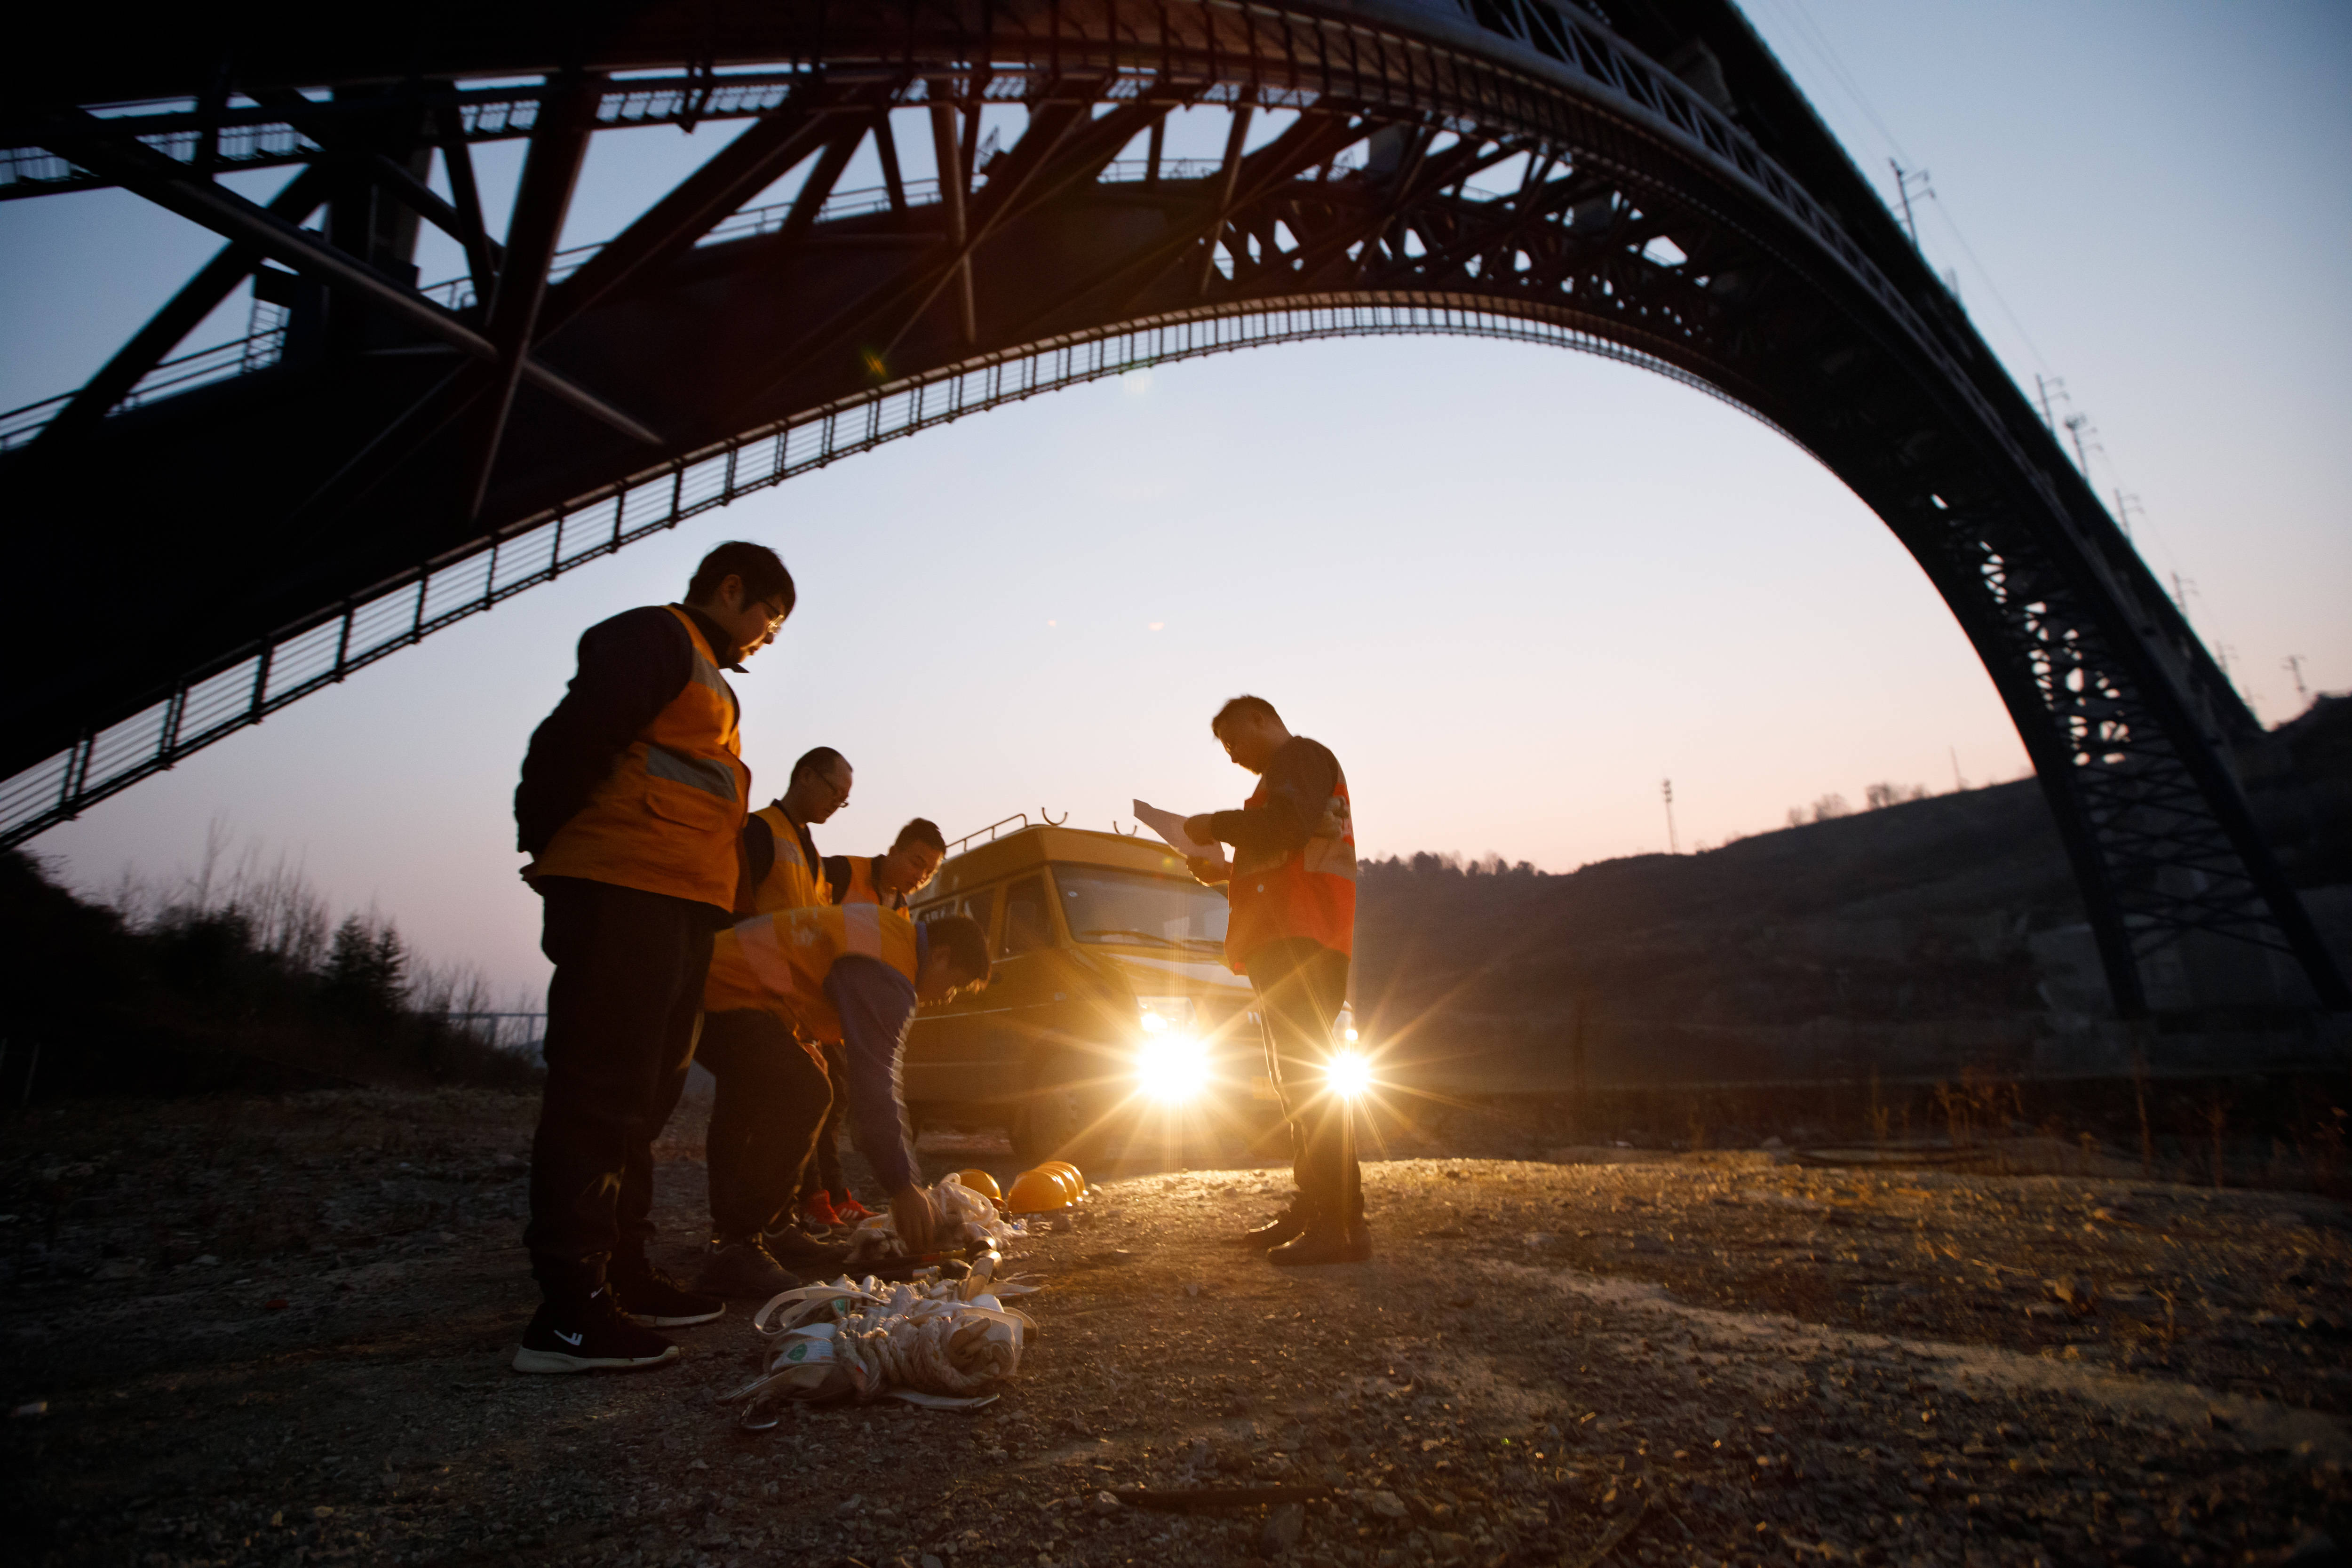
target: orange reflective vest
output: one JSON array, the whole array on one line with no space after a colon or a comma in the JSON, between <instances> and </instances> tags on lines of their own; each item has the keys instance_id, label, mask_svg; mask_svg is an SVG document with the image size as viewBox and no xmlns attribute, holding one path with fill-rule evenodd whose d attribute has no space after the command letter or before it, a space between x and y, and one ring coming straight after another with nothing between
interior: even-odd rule
<instances>
[{"instance_id":1,"label":"orange reflective vest","mask_svg":"<svg viewBox=\"0 0 2352 1568\"><path fill-rule=\"evenodd\" d=\"M806 858L799 829L777 804L751 814L764 822L771 830L774 851L771 870L751 894L750 913L765 914L783 910L811 907L828 901L824 892L819 867Z\"/></svg>"},{"instance_id":2,"label":"orange reflective vest","mask_svg":"<svg viewBox=\"0 0 2352 1568\"><path fill-rule=\"evenodd\" d=\"M582 810L563 825L524 875L580 878L701 902L732 910L739 879L740 843L751 774L740 759L737 703L703 635L685 611L671 605L689 637L693 666L687 684L623 752Z\"/></svg>"},{"instance_id":3,"label":"orange reflective vest","mask_svg":"<svg viewBox=\"0 0 2352 1568\"><path fill-rule=\"evenodd\" d=\"M1225 948L1229 968L1243 973L1250 955L1265 943L1286 938L1307 938L1341 954L1351 954L1357 876L1350 801L1346 778L1335 763L1334 792L1307 844L1298 849L1269 853L1235 847L1228 889L1231 908ZM1244 808L1261 805L1266 788L1262 780Z\"/></svg>"},{"instance_id":4,"label":"orange reflective vest","mask_svg":"<svg viewBox=\"0 0 2352 1568\"><path fill-rule=\"evenodd\" d=\"M705 994L708 1011L755 1009L777 1012L788 1018L803 1040L840 1042L843 1036L841 1019L822 988L835 963L845 956L860 955L879 959L913 981L918 969L919 940L910 917L869 902L787 910L746 920L716 937Z\"/></svg>"},{"instance_id":5,"label":"orange reflective vest","mask_svg":"<svg viewBox=\"0 0 2352 1568\"><path fill-rule=\"evenodd\" d=\"M829 900L819 864L812 863L803 852L800 832L778 804L773 804L751 814L768 826L773 845L773 859L769 872L751 892L749 912L756 916L824 906ZM798 1022L794 1008L760 990L751 1000L741 999L750 993L740 980L722 985L715 967L706 984L705 1012L755 1009L773 1014L789 1027Z\"/></svg>"},{"instance_id":6,"label":"orange reflective vest","mask_svg":"<svg viewBox=\"0 0 2352 1568\"><path fill-rule=\"evenodd\" d=\"M845 904L853 903L875 904L901 910L907 907L907 900L896 894L886 901L875 880L876 858L849 856L841 858L847 865L850 873L847 887L838 889L835 901Z\"/></svg>"}]
</instances>

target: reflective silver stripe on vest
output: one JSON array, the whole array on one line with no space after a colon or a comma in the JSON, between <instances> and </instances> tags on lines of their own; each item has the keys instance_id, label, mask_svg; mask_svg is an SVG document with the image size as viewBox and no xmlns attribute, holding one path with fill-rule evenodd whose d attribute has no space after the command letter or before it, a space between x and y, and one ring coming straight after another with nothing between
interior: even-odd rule
<instances>
[{"instance_id":1,"label":"reflective silver stripe on vest","mask_svg":"<svg viewBox=\"0 0 2352 1568\"><path fill-rule=\"evenodd\" d=\"M1350 804L1345 796L1335 795L1328 798L1323 816L1304 851L1304 867L1309 873L1339 877L1352 881L1357 878L1357 863L1354 852Z\"/></svg>"},{"instance_id":2,"label":"reflective silver stripe on vest","mask_svg":"<svg viewBox=\"0 0 2352 1568\"><path fill-rule=\"evenodd\" d=\"M739 799L734 772L720 761L698 758L648 742L645 767L649 775L682 784L731 803Z\"/></svg>"},{"instance_id":3,"label":"reflective silver stripe on vest","mask_svg":"<svg viewBox=\"0 0 2352 1568\"><path fill-rule=\"evenodd\" d=\"M715 665L702 658L698 649L694 649L692 658L690 678L691 681L726 696L732 702L731 689Z\"/></svg>"}]
</instances>

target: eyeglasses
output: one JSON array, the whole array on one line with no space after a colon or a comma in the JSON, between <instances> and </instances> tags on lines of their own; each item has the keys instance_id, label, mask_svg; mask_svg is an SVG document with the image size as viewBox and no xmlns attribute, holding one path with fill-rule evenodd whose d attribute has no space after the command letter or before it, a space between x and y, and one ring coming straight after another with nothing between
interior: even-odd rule
<instances>
[{"instance_id":1,"label":"eyeglasses","mask_svg":"<svg viewBox=\"0 0 2352 1568\"><path fill-rule=\"evenodd\" d=\"M788 618L791 612L790 606L777 610L772 601L763 598L752 600L751 604L765 613L767 635L771 637L775 636Z\"/></svg>"}]
</instances>

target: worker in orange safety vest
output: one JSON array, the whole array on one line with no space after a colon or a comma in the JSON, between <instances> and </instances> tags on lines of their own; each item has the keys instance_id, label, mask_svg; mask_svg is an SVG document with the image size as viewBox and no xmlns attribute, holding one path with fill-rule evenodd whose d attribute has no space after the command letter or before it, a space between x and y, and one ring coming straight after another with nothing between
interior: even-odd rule
<instances>
[{"instance_id":1,"label":"worker in orange safety vest","mask_svg":"<svg viewBox=\"0 0 2352 1568\"><path fill-rule=\"evenodd\" d=\"M878 857L826 857L822 865L834 903L865 902L905 910L913 893L925 888L936 875L946 856L946 842L936 824L918 816L902 826L886 855Z\"/></svg>"},{"instance_id":2,"label":"worker in orange safety vest","mask_svg":"<svg viewBox=\"0 0 2352 1568\"><path fill-rule=\"evenodd\" d=\"M717 939L708 985L709 1005L717 1010L777 1009L789 1017L805 1049L802 1092L784 1096L772 1136L806 1159L832 1094L846 1100L849 1125L888 1199L894 1229L911 1253L929 1249L937 1216L921 1185L899 1089L899 1055L917 1005L945 1000L967 985L985 985L992 971L982 931L970 917L946 916L917 926L907 914L869 902L779 911L744 921ZM839 1044L846 1065L832 1088L815 1041Z\"/></svg>"},{"instance_id":3,"label":"worker in orange safety vest","mask_svg":"<svg viewBox=\"0 0 2352 1568\"><path fill-rule=\"evenodd\" d=\"M704 1144L711 1230L695 1288L709 1295L761 1301L800 1282L792 1268L838 1261L840 1250L802 1232L784 1215L799 1184L801 1162L772 1134L785 1100L806 1096L805 1059L788 1012L763 1005L740 1006L712 1000L706 985L704 1027L697 1058L714 1077L712 1107ZM855 781L854 769L838 750L820 745L796 760L784 795L750 816L743 829L744 884L738 914L757 915L825 905L832 900L811 830L846 807Z\"/></svg>"},{"instance_id":4,"label":"worker in orange safety vest","mask_svg":"<svg viewBox=\"0 0 2352 1568\"><path fill-rule=\"evenodd\" d=\"M1336 1047L1331 1028L1347 998L1354 923L1356 868L1351 805L1346 778L1334 753L1317 742L1291 734L1272 705L1262 698L1242 695L1223 705L1211 726L1231 760L1260 778L1241 809L1198 815L1185 821L1183 833L1197 845L1232 844L1231 863L1204 855L1188 862L1199 880L1226 885L1231 906L1226 941L1227 964L1248 978L1255 994L1269 1068L1291 1132L1296 1194L1279 1217L1241 1238L1282 1266L1366 1260L1371 1255L1352 1133L1352 1105L1327 1081Z\"/></svg>"},{"instance_id":5,"label":"worker in orange safety vest","mask_svg":"<svg viewBox=\"0 0 2352 1568\"><path fill-rule=\"evenodd\" d=\"M518 1371L549 1373L647 1366L676 1358L677 1347L654 1329L710 1321L724 1303L688 1289L651 1264L652 1142L675 1107L693 1055L713 934L732 917L751 775L740 758L739 704L723 674L773 639L796 602L792 576L770 549L737 541L712 550L694 574L683 603L631 610L593 626L580 638L577 671L563 699L531 736L515 797L519 847L532 858L522 873L543 900L542 950L553 963L543 1052L548 1072L532 1152L526 1243L543 1298L513 1362Z\"/></svg>"},{"instance_id":6,"label":"worker in orange safety vest","mask_svg":"<svg viewBox=\"0 0 2352 1568\"><path fill-rule=\"evenodd\" d=\"M912 894L929 884L945 858L946 843L937 825L918 816L902 826L888 851L880 857L839 856L824 858L822 883L834 903L866 903L904 911ZM814 1231L859 1222L868 1213L849 1190L838 1151L841 1124L846 1110L844 1055L838 1043L823 1046L829 1075L835 1089L833 1105L817 1134L814 1152L797 1186L797 1207L803 1224Z\"/></svg>"}]
</instances>

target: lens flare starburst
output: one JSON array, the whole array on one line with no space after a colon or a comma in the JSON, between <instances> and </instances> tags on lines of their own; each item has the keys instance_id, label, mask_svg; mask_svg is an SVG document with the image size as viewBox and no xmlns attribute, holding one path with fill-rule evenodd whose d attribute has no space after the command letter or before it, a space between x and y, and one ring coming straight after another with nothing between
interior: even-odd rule
<instances>
[{"instance_id":1,"label":"lens flare starburst","mask_svg":"<svg viewBox=\"0 0 2352 1568\"><path fill-rule=\"evenodd\" d=\"M1373 1085L1370 1061L1358 1052L1349 1050L1336 1053L1328 1064L1327 1076L1331 1092L1351 1100L1360 1098L1369 1092Z\"/></svg>"},{"instance_id":2,"label":"lens flare starburst","mask_svg":"<svg viewBox=\"0 0 2352 1568\"><path fill-rule=\"evenodd\" d=\"M1202 1041L1190 1035L1171 1030L1148 1035L1137 1057L1137 1078L1143 1094L1165 1104L1194 1100L1206 1086L1209 1077L1208 1057Z\"/></svg>"}]
</instances>

